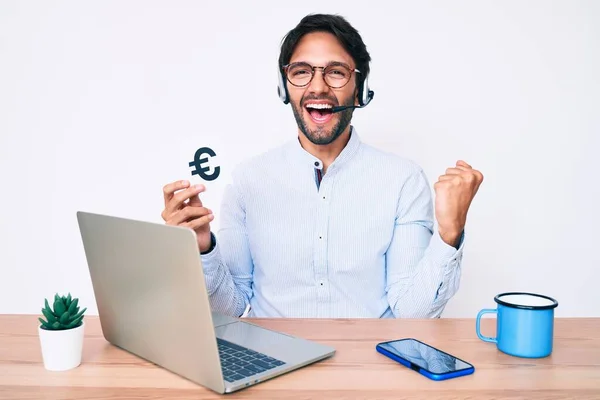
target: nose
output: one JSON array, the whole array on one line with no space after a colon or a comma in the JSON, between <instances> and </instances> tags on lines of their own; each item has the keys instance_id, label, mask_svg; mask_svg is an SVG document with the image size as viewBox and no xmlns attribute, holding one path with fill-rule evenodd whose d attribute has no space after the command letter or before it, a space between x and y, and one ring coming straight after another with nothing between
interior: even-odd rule
<instances>
[{"instance_id":1,"label":"nose","mask_svg":"<svg viewBox=\"0 0 600 400\"><path fill-rule=\"evenodd\" d=\"M313 92L316 94L328 92L329 88L324 79L324 69L317 67L315 69L313 78L309 86L309 91Z\"/></svg>"}]
</instances>

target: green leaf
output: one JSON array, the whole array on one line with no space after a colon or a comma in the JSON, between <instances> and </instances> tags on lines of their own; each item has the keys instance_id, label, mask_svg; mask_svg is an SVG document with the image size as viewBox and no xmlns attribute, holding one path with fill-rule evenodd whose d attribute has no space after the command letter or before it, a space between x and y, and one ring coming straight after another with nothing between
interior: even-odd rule
<instances>
[{"instance_id":1,"label":"green leaf","mask_svg":"<svg viewBox=\"0 0 600 400\"><path fill-rule=\"evenodd\" d=\"M59 317L55 315L52 308L50 306L47 299L45 299L45 308L56 317Z\"/></svg>"},{"instance_id":2,"label":"green leaf","mask_svg":"<svg viewBox=\"0 0 600 400\"><path fill-rule=\"evenodd\" d=\"M78 300L76 297L71 303L68 308L68 312L73 315L75 315L77 312L76 308L77 309Z\"/></svg>"},{"instance_id":3,"label":"green leaf","mask_svg":"<svg viewBox=\"0 0 600 400\"><path fill-rule=\"evenodd\" d=\"M61 325L60 322L57 321L55 322L51 325L52 329L56 330L60 329Z\"/></svg>"},{"instance_id":4,"label":"green leaf","mask_svg":"<svg viewBox=\"0 0 600 400\"><path fill-rule=\"evenodd\" d=\"M65 329L71 329L79 326L80 325L83 318L83 316L80 317L74 320L67 325L66 325Z\"/></svg>"},{"instance_id":5,"label":"green leaf","mask_svg":"<svg viewBox=\"0 0 600 400\"><path fill-rule=\"evenodd\" d=\"M59 299L54 302L54 312L56 316L62 316L66 310L66 308L63 302Z\"/></svg>"},{"instance_id":6,"label":"green leaf","mask_svg":"<svg viewBox=\"0 0 600 400\"><path fill-rule=\"evenodd\" d=\"M59 322L63 325L67 324L71 319L71 316L69 312L67 311L65 311L61 316L59 320Z\"/></svg>"},{"instance_id":7,"label":"green leaf","mask_svg":"<svg viewBox=\"0 0 600 400\"><path fill-rule=\"evenodd\" d=\"M50 324L56 322L57 320L57 319L49 310L43 309L42 308L42 312L45 317Z\"/></svg>"},{"instance_id":8,"label":"green leaf","mask_svg":"<svg viewBox=\"0 0 600 400\"><path fill-rule=\"evenodd\" d=\"M42 329L49 330L54 330L51 324L49 324L40 318L38 318L42 325Z\"/></svg>"},{"instance_id":9,"label":"green leaf","mask_svg":"<svg viewBox=\"0 0 600 400\"><path fill-rule=\"evenodd\" d=\"M87 309L88 308L83 308L85 309L81 310L78 314L73 317L73 319L76 319L83 315L84 313Z\"/></svg>"},{"instance_id":10,"label":"green leaf","mask_svg":"<svg viewBox=\"0 0 600 400\"><path fill-rule=\"evenodd\" d=\"M72 298L70 293L69 293L66 299L65 306L66 304L67 309L69 308L72 301Z\"/></svg>"}]
</instances>

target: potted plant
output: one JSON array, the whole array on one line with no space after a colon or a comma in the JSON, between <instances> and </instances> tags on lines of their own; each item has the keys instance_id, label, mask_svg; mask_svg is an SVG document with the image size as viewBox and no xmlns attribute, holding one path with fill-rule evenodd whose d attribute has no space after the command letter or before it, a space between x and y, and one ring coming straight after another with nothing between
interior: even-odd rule
<instances>
[{"instance_id":1,"label":"potted plant","mask_svg":"<svg viewBox=\"0 0 600 400\"><path fill-rule=\"evenodd\" d=\"M47 369L53 371L65 371L76 367L80 365L83 345L84 329L84 313L87 308L79 311L78 298L72 298L70 293L66 296L59 296L57 292L54 298L53 307L51 308L47 299L45 299L45 307L41 309L43 314L46 319L38 318L41 323L38 329L44 366Z\"/></svg>"}]
</instances>

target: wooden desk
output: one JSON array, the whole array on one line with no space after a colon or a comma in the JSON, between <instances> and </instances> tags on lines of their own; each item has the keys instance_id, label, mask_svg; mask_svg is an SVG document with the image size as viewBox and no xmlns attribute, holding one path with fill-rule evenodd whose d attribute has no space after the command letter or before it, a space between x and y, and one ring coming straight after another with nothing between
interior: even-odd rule
<instances>
[{"instance_id":1,"label":"wooden desk","mask_svg":"<svg viewBox=\"0 0 600 400\"><path fill-rule=\"evenodd\" d=\"M111 345L104 340L97 317L88 316L82 366L66 372L48 372L43 367L37 332L36 316L0 315L0 399L212 399L217 398L296 399L484 399L600 399L600 319L556 319L554 352L550 357L534 360L515 358L499 352L494 345L480 341L475 334L475 323L473 319L406 320L254 320L257 324L334 346L338 352L332 358L235 393L221 396L136 357ZM375 352L376 343L403 337L415 337L475 364L475 374L441 382L431 381ZM494 335L494 319L485 319L482 324L484 334Z\"/></svg>"}]
</instances>

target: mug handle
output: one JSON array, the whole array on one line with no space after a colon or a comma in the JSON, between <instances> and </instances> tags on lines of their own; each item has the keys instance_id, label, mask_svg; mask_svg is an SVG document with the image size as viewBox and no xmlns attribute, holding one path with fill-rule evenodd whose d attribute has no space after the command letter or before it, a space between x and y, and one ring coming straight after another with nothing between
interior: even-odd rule
<instances>
[{"instance_id":1,"label":"mug handle","mask_svg":"<svg viewBox=\"0 0 600 400\"><path fill-rule=\"evenodd\" d=\"M482 316L487 313L492 313L497 314L497 309L482 309L478 314L476 320L476 331L478 338L486 342L497 343L497 339L491 337L483 336L480 331L480 321Z\"/></svg>"}]
</instances>

